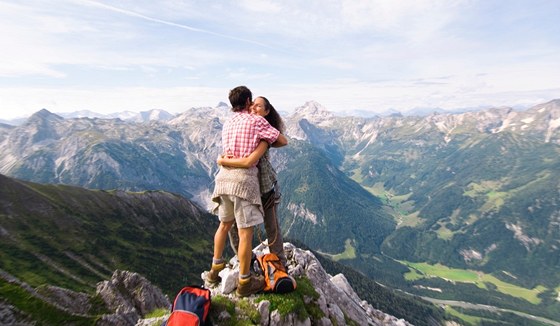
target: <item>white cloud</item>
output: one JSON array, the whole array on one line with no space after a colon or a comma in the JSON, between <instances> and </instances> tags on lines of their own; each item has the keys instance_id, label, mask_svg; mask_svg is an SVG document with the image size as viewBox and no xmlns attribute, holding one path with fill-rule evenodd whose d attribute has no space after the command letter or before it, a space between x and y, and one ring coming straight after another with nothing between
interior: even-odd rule
<instances>
[{"instance_id":1,"label":"white cloud","mask_svg":"<svg viewBox=\"0 0 560 326\"><path fill-rule=\"evenodd\" d=\"M321 66L329 67L346 70L347 69L355 68L356 66L355 64L348 61L344 61L339 59L340 58L329 57L325 57L323 58L318 58L314 63Z\"/></svg>"},{"instance_id":2,"label":"white cloud","mask_svg":"<svg viewBox=\"0 0 560 326\"><path fill-rule=\"evenodd\" d=\"M107 6L101 6L102 12L80 12L73 16L56 15L51 11L29 6L5 4L0 3L0 29L10 33L2 33L0 40L0 76L37 75L58 78L67 76L62 67L84 65L104 69L121 70L125 67L187 67L192 69L223 61L225 56L223 53L183 42L161 42L154 36L149 35L143 28L123 21L118 18L111 20L103 15ZM104 18L87 19L90 15Z\"/></svg>"},{"instance_id":3,"label":"white cloud","mask_svg":"<svg viewBox=\"0 0 560 326\"><path fill-rule=\"evenodd\" d=\"M280 12L281 7L279 3L274 1L264 0L243 0L238 2L241 6L241 7L247 10L252 11L259 13L263 13L274 14Z\"/></svg>"},{"instance_id":4,"label":"white cloud","mask_svg":"<svg viewBox=\"0 0 560 326\"><path fill-rule=\"evenodd\" d=\"M553 0L534 3L527 0L512 2L420 0L416 1L288 0L283 1L259 0L200 2L195 0L129 1L111 0L62 0L53 2L4 0L0 2L0 95L1 114L16 107L18 112L54 105L59 110L156 107L171 110L182 107L193 93L201 105L212 105L226 98L227 90L238 84L246 84L257 93L277 98L283 110L290 110L309 100L317 100L331 110L398 108L404 110L420 106L450 108L507 102L558 97L560 42L557 20L560 8Z\"/></svg>"}]
</instances>

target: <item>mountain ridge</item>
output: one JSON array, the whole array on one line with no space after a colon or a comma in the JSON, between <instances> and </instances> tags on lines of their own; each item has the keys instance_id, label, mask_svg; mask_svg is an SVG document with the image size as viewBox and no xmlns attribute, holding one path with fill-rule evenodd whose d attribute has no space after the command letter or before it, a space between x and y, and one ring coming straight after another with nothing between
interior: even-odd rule
<instances>
[{"instance_id":1,"label":"mountain ridge","mask_svg":"<svg viewBox=\"0 0 560 326\"><path fill-rule=\"evenodd\" d=\"M177 195L159 191L153 191L138 193L129 193L122 191L108 191L88 190L77 187L61 185L46 185L16 180L0 175L2 214L3 253L18 252L27 257L48 257L55 251L65 254L39 263L44 268L28 272L37 274L37 279L41 279L40 275L69 262L77 263L79 274L75 278L84 280L85 284L92 279L96 279L101 275L105 276L119 267L122 261L114 260L112 253L119 252L123 254L127 253L127 264L145 275L157 275L161 278L174 277L169 283L163 282L162 287L167 291L180 285L186 273L193 280L199 279L198 273L187 273L182 269L175 271L157 270L156 266L147 266L138 260L155 248L162 251L159 259L171 261L177 257L177 253L169 252L163 254L167 248L172 248L186 258L202 253L206 256L211 256L210 250L198 248L187 254L189 229L194 226L210 235L217 226L217 220L209 214L202 211L196 205ZM135 249L122 240L150 244L150 247L139 246ZM89 242L84 241L92 230L99 232L98 237ZM203 235L189 236L209 244L211 240ZM12 256L14 267L25 263ZM150 234L156 226L162 230L162 234ZM34 230L28 233L22 233L20 228ZM39 248L35 242L40 240L42 244ZM159 207L155 212L152 207Z\"/></svg>"},{"instance_id":2,"label":"mountain ridge","mask_svg":"<svg viewBox=\"0 0 560 326\"><path fill-rule=\"evenodd\" d=\"M556 314L558 281L556 255L560 236L555 225L559 211L557 197L560 149L559 99L521 111L505 107L485 111L411 117L399 116L366 118L329 116L316 120L300 115L284 116L291 145L270 151L285 196L280 205L282 229L304 239L330 255L348 257L342 260L373 278L382 278L415 294L434 295L428 288L441 288L446 299L457 298L457 294L434 278L427 277L410 282L402 280L408 268L397 261L425 262L489 273L503 281L532 289L538 286L545 287L539 295L543 308ZM224 108L194 108L175 122L128 123L121 120L79 119L45 122L50 131L37 135L38 126L0 127L0 172L41 182L77 184L92 188L116 188L132 190L163 189L195 199L202 208L206 205L216 168L215 159L219 153L221 125L231 112ZM328 235L309 219L354 225L369 215L375 221L367 228L331 228ZM514 302L515 308L522 306L520 299L495 291L489 297L485 289L471 301L496 298L496 302ZM364 190L370 193L360 197L370 206L357 216L349 212L363 207L349 196ZM376 267L379 262L392 268L385 271ZM393 219L392 226L385 224L387 216ZM329 189L350 189L337 192ZM352 203L349 210L343 205Z\"/></svg>"}]
</instances>

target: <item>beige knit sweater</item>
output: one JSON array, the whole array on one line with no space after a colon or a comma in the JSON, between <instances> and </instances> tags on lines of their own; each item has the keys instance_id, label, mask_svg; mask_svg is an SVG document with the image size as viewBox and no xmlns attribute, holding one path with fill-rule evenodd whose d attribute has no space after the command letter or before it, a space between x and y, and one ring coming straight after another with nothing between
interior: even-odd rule
<instances>
[{"instance_id":1,"label":"beige knit sweater","mask_svg":"<svg viewBox=\"0 0 560 326\"><path fill-rule=\"evenodd\" d=\"M257 167L245 168L236 168L221 166L219 171L215 178L215 186L212 198L214 205L212 212L216 214L221 201L220 195L233 195L244 199L258 206L260 211L264 213L260 195L260 190Z\"/></svg>"}]
</instances>

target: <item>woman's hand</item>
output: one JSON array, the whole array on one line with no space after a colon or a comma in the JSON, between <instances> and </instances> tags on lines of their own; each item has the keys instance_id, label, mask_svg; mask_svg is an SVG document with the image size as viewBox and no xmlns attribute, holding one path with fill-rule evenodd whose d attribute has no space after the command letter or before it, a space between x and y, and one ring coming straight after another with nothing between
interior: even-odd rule
<instances>
[{"instance_id":1,"label":"woman's hand","mask_svg":"<svg viewBox=\"0 0 560 326\"><path fill-rule=\"evenodd\" d=\"M217 160L218 164L222 166L226 166L238 168L250 168L256 165L261 157L267 151L269 146L267 142L263 140L261 140L257 147L248 157L238 158L230 154L226 155L222 154Z\"/></svg>"},{"instance_id":2,"label":"woman's hand","mask_svg":"<svg viewBox=\"0 0 560 326\"><path fill-rule=\"evenodd\" d=\"M218 156L217 160L217 164L220 165L225 165L223 164L227 162L227 159L232 159L233 157L232 155L228 155L222 154Z\"/></svg>"}]
</instances>

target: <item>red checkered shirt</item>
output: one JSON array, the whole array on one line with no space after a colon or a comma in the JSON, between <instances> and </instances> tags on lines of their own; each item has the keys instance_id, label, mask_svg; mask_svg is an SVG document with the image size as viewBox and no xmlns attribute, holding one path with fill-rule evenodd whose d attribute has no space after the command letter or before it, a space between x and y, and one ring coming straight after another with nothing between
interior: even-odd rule
<instances>
[{"instance_id":1,"label":"red checkered shirt","mask_svg":"<svg viewBox=\"0 0 560 326\"><path fill-rule=\"evenodd\" d=\"M261 140L264 140L271 144L276 141L280 133L277 129L273 128L262 116L251 114L247 111L235 112L233 116L224 124L222 132L222 142L225 155L231 155L237 158L241 158L249 156L256 148Z\"/></svg>"}]
</instances>

